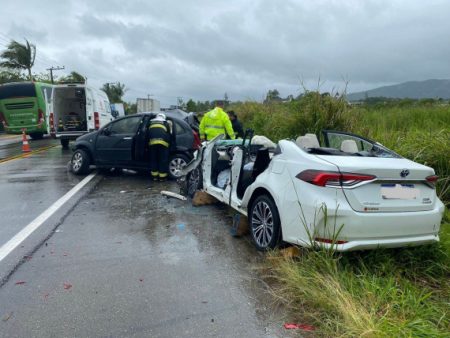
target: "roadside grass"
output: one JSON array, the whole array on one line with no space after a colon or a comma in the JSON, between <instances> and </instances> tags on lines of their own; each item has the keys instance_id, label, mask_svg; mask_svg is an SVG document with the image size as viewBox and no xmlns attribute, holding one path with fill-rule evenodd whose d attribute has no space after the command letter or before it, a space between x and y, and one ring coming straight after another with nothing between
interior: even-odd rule
<instances>
[{"instance_id":1,"label":"roadside grass","mask_svg":"<svg viewBox=\"0 0 450 338\"><path fill-rule=\"evenodd\" d=\"M274 294L292 309L293 319L316 327L315 335L326 337L448 337L450 330L450 213L447 211L444 223L442 224L439 243L420 247L331 254L323 250L303 250L297 259L284 258L276 251L269 253L267 278L272 282Z\"/></svg>"}]
</instances>

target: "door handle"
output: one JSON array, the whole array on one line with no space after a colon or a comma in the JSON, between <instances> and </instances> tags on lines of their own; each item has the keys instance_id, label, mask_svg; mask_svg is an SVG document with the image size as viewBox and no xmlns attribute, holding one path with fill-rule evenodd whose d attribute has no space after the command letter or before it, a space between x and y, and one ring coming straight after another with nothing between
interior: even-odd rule
<instances>
[{"instance_id":1,"label":"door handle","mask_svg":"<svg viewBox=\"0 0 450 338\"><path fill-rule=\"evenodd\" d=\"M130 140L133 138L131 137L124 137L123 140Z\"/></svg>"}]
</instances>

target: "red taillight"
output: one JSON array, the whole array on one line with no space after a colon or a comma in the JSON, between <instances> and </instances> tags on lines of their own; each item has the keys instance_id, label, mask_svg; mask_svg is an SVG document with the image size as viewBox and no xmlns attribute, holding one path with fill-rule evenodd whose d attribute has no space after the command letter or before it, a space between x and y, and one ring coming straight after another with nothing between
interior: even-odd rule
<instances>
[{"instance_id":1,"label":"red taillight","mask_svg":"<svg viewBox=\"0 0 450 338\"><path fill-rule=\"evenodd\" d=\"M39 107L38 112L38 126L40 127L44 122L44 114L43 112Z\"/></svg>"},{"instance_id":2,"label":"red taillight","mask_svg":"<svg viewBox=\"0 0 450 338\"><path fill-rule=\"evenodd\" d=\"M369 181L374 180L377 176L354 173L350 173L342 172L344 173L329 171L310 170L306 170L295 176L299 179L314 185L325 187L326 186L331 186L336 187L341 186L350 187L364 181Z\"/></svg>"},{"instance_id":3,"label":"red taillight","mask_svg":"<svg viewBox=\"0 0 450 338\"><path fill-rule=\"evenodd\" d=\"M197 150L198 149L201 147L201 141L199 136L197 132L193 130L194 140L193 144L193 148Z\"/></svg>"},{"instance_id":4,"label":"red taillight","mask_svg":"<svg viewBox=\"0 0 450 338\"><path fill-rule=\"evenodd\" d=\"M347 241L341 240L337 240L322 238L317 237L313 239L317 242L319 242L329 244L344 244L349 242Z\"/></svg>"},{"instance_id":5,"label":"red taillight","mask_svg":"<svg viewBox=\"0 0 450 338\"><path fill-rule=\"evenodd\" d=\"M436 175L431 175L427 177L426 178L427 183L433 187L435 186L437 181L439 177Z\"/></svg>"},{"instance_id":6,"label":"red taillight","mask_svg":"<svg viewBox=\"0 0 450 338\"><path fill-rule=\"evenodd\" d=\"M49 121L51 133L55 133L54 119L54 115L55 114L51 113L49 115Z\"/></svg>"},{"instance_id":7,"label":"red taillight","mask_svg":"<svg viewBox=\"0 0 450 338\"><path fill-rule=\"evenodd\" d=\"M0 112L0 120L5 127L9 125L8 124L4 116L3 112Z\"/></svg>"},{"instance_id":8,"label":"red taillight","mask_svg":"<svg viewBox=\"0 0 450 338\"><path fill-rule=\"evenodd\" d=\"M94 126L97 131L100 127L99 113L98 112L94 112Z\"/></svg>"}]
</instances>

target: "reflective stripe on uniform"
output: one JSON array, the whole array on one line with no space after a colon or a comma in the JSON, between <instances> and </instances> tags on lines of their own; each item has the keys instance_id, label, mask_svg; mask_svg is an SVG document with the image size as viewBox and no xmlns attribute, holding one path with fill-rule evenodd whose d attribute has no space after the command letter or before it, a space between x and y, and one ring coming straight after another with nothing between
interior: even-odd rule
<instances>
[{"instance_id":1,"label":"reflective stripe on uniform","mask_svg":"<svg viewBox=\"0 0 450 338\"><path fill-rule=\"evenodd\" d=\"M209 125L205 125L205 129L207 128L220 129L224 130L224 127L223 126Z\"/></svg>"},{"instance_id":2,"label":"reflective stripe on uniform","mask_svg":"<svg viewBox=\"0 0 450 338\"><path fill-rule=\"evenodd\" d=\"M152 128L160 128L165 129L163 130L167 132L167 130L166 126L165 126L161 124L151 124L149 128L151 129Z\"/></svg>"},{"instance_id":3,"label":"reflective stripe on uniform","mask_svg":"<svg viewBox=\"0 0 450 338\"><path fill-rule=\"evenodd\" d=\"M156 171L157 172L151 171L151 175L153 176L157 176L160 174L158 173L160 172Z\"/></svg>"},{"instance_id":4,"label":"reflective stripe on uniform","mask_svg":"<svg viewBox=\"0 0 450 338\"><path fill-rule=\"evenodd\" d=\"M166 147L169 147L169 143L161 139L151 139L149 143L151 145L162 145Z\"/></svg>"},{"instance_id":5,"label":"reflective stripe on uniform","mask_svg":"<svg viewBox=\"0 0 450 338\"><path fill-rule=\"evenodd\" d=\"M159 173L159 177L163 178L167 177L168 174L166 173Z\"/></svg>"}]
</instances>

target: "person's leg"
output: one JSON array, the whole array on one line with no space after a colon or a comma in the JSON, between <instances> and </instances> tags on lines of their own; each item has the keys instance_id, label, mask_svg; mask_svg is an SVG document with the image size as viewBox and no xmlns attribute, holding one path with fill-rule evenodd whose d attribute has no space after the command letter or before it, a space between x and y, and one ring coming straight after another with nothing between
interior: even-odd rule
<instances>
[{"instance_id":1,"label":"person's leg","mask_svg":"<svg viewBox=\"0 0 450 338\"><path fill-rule=\"evenodd\" d=\"M150 153L150 161L151 175L153 180L157 180L159 176L158 165L158 148L157 150L158 145L154 145L149 147Z\"/></svg>"},{"instance_id":2,"label":"person's leg","mask_svg":"<svg viewBox=\"0 0 450 338\"><path fill-rule=\"evenodd\" d=\"M166 180L168 175L169 154L169 148L161 145L159 145L158 153L159 153L158 163L158 167L159 175L160 180Z\"/></svg>"}]
</instances>

